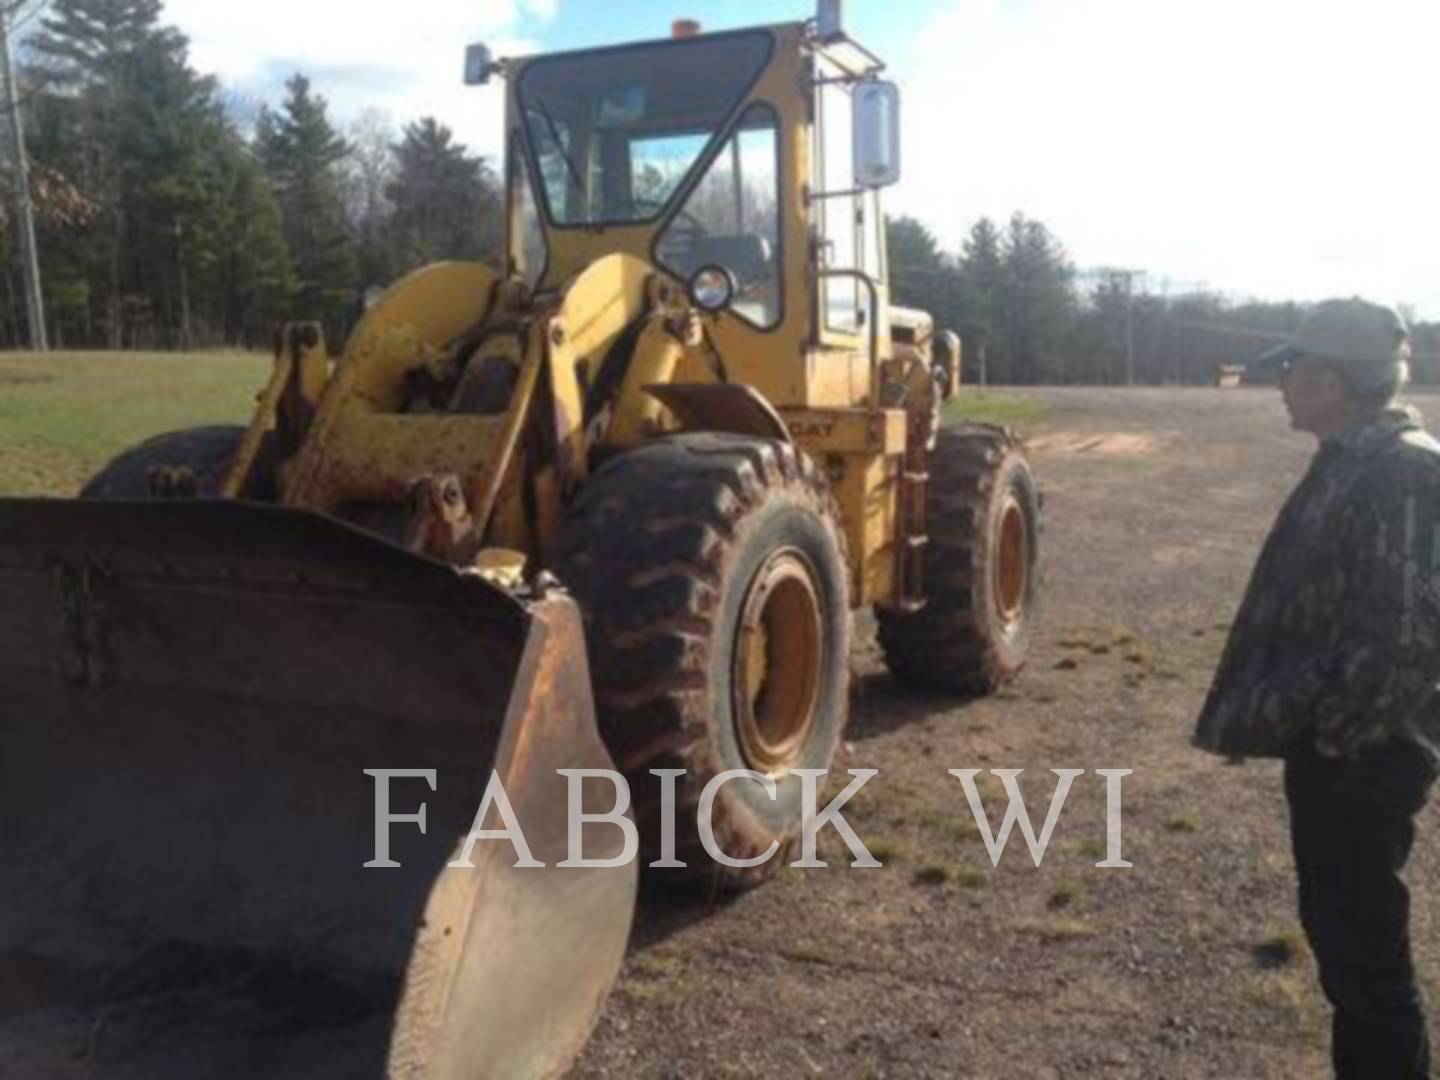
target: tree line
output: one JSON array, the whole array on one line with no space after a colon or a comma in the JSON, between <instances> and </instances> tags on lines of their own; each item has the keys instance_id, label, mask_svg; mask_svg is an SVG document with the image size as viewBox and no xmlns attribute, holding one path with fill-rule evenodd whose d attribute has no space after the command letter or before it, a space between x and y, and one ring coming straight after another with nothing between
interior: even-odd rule
<instances>
[{"instance_id":1,"label":"tree line","mask_svg":"<svg viewBox=\"0 0 1440 1080\"><path fill-rule=\"evenodd\" d=\"M320 318L332 334L342 333L359 311L363 290L437 258L491 258L498 252L501 196L494 169L431 116L394 130L373 114L341 133L330 118L326 103L301 73L289 80L283 102L242 120L239 100L190 65L185 35L162 21L162 0L51 0L26 44L20 75L47 320L54 347L169 348L264 344L282 318ZM0 344L15 346L26 341L24 305L8 199L6 203Z\"/></svg>"},{"instance_id":2,"label":"tree line","mask_svg":"<svg viewBox=\"0 0 1440 1080\"><path fill-rule=\"evenodd\" d=\"M190 64L186 36L163 21L162 0L8 1L20 21L31 19L20 79L49 336L55 348L176 348L265 345L279 320L318 317L337 343L361 311L364 291L435 259L495 259L501 245L503 200L496 169L433 117L421 117L395 131L382 114L368 113L341 131L303 73L288 80L282 102L255 109ZM909 217L892 220L889 231L891 291L896 302L926 309L966 339L970 377L997 383L1206 383L1222 364L1238 362L1293 331L1304 311L1297 303L1234 303L1213 292L1156 293L1130 271L1080 274L1047 226L1018 213L1004 224L978 220L956 252L946 252L925 225ZM0 211L0 348L27 341L25 306L8 198ZM1434 382L1440 362L1440 324L1416 326L1417 376Z\"/></svg>"},{"instance_id":3,"label":"tree line","mask_svg":"<svg viewBox=\"0 0 1440 1080\"><path fill-rule=\"evenodd\" d=\"M966 379L999 384L1199 385L1214 383L1223 368L1243 364L1295 332L1307 309L1298 302L1237 301L1209 290L1155 290L1148 276L1128 269L1078 272L1061 243L1044 224L1017 212L1003 227L985 217L976 222L955 253L944 251L934 234L920 221L906 216L888 222L890 288L893 301L932 312L939 326L957 330L965 341ZM1410 319L1414 357L1412 372L1416 382L1440 383L1440 323Z\"/></svg>"}]
</instances>

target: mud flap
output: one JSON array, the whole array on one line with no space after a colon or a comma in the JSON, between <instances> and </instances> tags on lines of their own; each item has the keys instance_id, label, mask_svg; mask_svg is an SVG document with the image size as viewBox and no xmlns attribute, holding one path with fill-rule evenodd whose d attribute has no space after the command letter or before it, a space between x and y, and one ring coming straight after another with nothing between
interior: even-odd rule
<instances>
[{"instance_id":1,"label":"mud flap","mask_svg":"<svg viewBox=\"0 0 1440 1080\"><path fill-rule=\"evenodd\" d=\"M557 1075L579 1050L619 969L633 911L637 868L567 869L567 782L555 769L612 767L596 731L579 612L564 595L525 600L321 516L241 503L88 503L38 500L0 502L0 1074L33 1077L396 1077L434 1079ZM450 867L496 770L540 869L518 869L509 843L480 841L470 869ZM376 856L376 779L364 770L433 770L433 777L391 780L392 813L425 812L425 828L403 820L386 829L394 869L365 869ZM587 857L618 854L620 830L600 825L585 832ZM614 801L603 781L584 795L603 809Z\"/></svg>"}]
</instances>

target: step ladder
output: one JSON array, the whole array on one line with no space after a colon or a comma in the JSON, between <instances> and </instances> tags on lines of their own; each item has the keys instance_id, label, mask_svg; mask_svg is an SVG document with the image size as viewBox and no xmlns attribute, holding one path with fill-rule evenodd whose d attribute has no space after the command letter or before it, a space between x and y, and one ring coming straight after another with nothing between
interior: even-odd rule
<instances>
[{"instance_id":1,"label":"step ladder","mask_svg":"<svg viewBox=\"0 0 1440 1080\"><path fill-rule=\"evenodd\" d=\"M924 553L929 544L926 517L927 494L930 474L915 463L923 459L924 449L918 452L913 445L908 447L901 466L900 481L900 536L897 554L897 597L899 610L909 613L918 612L926 606L924 583Z\"/></svg>"}]
</instances>

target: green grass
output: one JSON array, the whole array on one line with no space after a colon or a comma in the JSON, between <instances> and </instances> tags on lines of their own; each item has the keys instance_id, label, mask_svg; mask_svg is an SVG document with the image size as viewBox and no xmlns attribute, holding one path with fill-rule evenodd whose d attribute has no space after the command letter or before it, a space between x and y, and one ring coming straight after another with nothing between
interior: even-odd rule
<instances>
[{"instance_id":1,"label":"green grass","mask_svg":"<svg viewBox=\"0 0 1440 1080\"><path fill-rule=\"evenodd\" d=\"M917 885L935 886L945 884L951 880L952 873L949 867L941 864L928 864L918 869L912 876L912 881Z\"/></svg>"},{"instance_id":2,"label":"green grass","mask_svg":"<svg viewBox=\"0 0 1440 1080\"><path fill-rule=\"evenodd\" d=\"M0 496L72 495L114 455L154 434L193 426L245 422L269 373L269 359L263 355L228 352L202 353L56 353L45 355L0 352ZM946 420L1009 424L1023 429L1040 421L1047 412L1042 403L1012 395L965 387L946 409Z\"/></svg>"},{"instance_id":3,"label":"green grass","mask_svg":"<svg viewBox=\"0 0 1440 1080\"><path fill-rule=\"evenodd\" d=\"M1014 928L1021 933L1033 936L1046 943L1057 943L1093 937L1097 932L1092 926L1077 919L1061 917L1049 918L1026 918L1017 920L1014 924Z\"/></svg>"},{"instance_id":4,"label":"green grass","mask_svg":"<svg viewBox=\"0 0 1440 1080\"><path fill-rule=\"evenodd\" d=\"M1164 824L1165 830L1172 833L1194 834L1200 831L1201 825L1199 818L1192 814L1182 813L1167 819Z\"/></svg>"},{"instance_id":5,"label":"green grass","mask_svg":"<svg viewBox=\"0 0 1440 1080\"><path fill-rule=\"evenodd\" d=\"M663 979L673 979L679 972L683 965L680 957L671 952L653 949L640 953L629 962L627 973L635 977L654 980Z\"/></svg>"},{"instance_id":6,"label":"green grass","mask_svg":"<svg viewBox=\"0 0 1440 1080\"><path fill-rule=\"evenodd\" d=\"M1088 840L1080 843L1076 849L1077 853L1086 858L1099 859L1107 855L1106 845L1097 840Z\"/></svg>"},{"instance_id":7,"label":"green grass","mask_svg":"<svg viewBox=\"0 0 1440 1080\"><path fill-rule=\"evenodd\" d=\"M257 354L217 353L192 354L104 353L0 354L0 496L71 495L116 453L150 436L175 429L218 423L245 423L269 373L269 358Z\"/></svg>"},{"instance_id":8,"label":"green grass","mask_svg":"<svg viewBox=\"0 0 1440 1080\"><path fill-rule=\"evenodd\" d=\"M989 879L986 872L972 868L961 868L955 872L954 877L956 884L963 888L976 889L983 887L988 884Z\"/></svg>"},{"instance_id":9,"label":"green grass","mask_svg":"<svg viewBox=\"0 0 1440 1080\"><path fill-rule=\"evenodd\" d=\"M1023 430L1039 423L1047 415L1048 409L1044 403L1028 398L974 388L962 388L955 398L947 404L944 415L947 423L974 422L1014 426Z\"/></svg>"},{"instance_id":10,"label":"green grass","mask_svg":"<svg viewBox=\"0 0 1440 1080\"><path fill-rule=\"evenodd\" d=\"M913 851L904 841L880 837L873 839L867 839L866 846L872 857L883 864L888 865L895 862L908 861L913 858Z\"/></svg>"}]
</instances>

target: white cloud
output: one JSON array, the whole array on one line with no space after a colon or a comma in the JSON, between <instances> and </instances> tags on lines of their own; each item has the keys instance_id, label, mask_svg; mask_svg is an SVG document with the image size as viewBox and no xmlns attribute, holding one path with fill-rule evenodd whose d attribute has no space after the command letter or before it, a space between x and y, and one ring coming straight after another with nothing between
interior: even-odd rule
<instances>
[{"instance_id":1,"label":"white cloud","mask_svg":"<svg viewBox=\"0 0 1440 1080\"><path fill-rule=\"evenodd\" d=\"M1359 291L1392 302L1413 301L1440 318L1440 207L1419 148L1431 125L1433 43L1440 35L1440 6L1392 0L1329 6L1301 0L1206 0L1202 3L1114 0L1086 3L962 0L947 7L917 37L917 53L895 65L906 92L907 180L892 202L934 224L946 246L955 247L977 215L1004 217L1017 208L1050 224L1080 263L1134 266L1228 290L1271 296L1318 296Z\"/></svg>"},{"instance_id":2,"label":"white cloud","mask_svg":"<svg viewBox=\"0 0 1440 1080\"><path fill-rule=\"evenodd\" d=\"M526 29L555 18L558 0L414 0L409 5L339 3L334 0L250 0L236 4L218 4L213 0L166 0L165 17L191 38L191 60L197 70L217 75L227 87L277 103L283 95L282 81L299 70L330 103L332 115L341 125L367 109L382 109L401 124L430 113L452 127L462 141L483 152L497 153L501 140L503 87L465 88L461 81L463 54L467 43L484 40L500 55L522 55L539 47L525 36Z\"/></svg>"},{"instance_id":3,"label":"white cloud","mask_svg":"<svg viewBox=\"0 0 1440 1080\"><path fill-rule=\"evenodd\" d=\"M1383 300L1417 302L1430 317L1440 317L1440 207L1419 149L1431 126L1433 41L1440 40L1440 4L1394 0L1322 4L1300 0L948 0L913 34L909 54L889 57L906 96L906 178L889 205L927 220L952 249L981 213L1002 219L1017 208L1050 224L1080 264L1132 266L1230 291L1308 297L1359 291ZM403 7L327 0L166 0L166 16L191 36L194 65L244 92L278 102L283 78L297 69L309 74L341 123L373 107L402 122L433 113L476 150L496 155L502 136L503 85L470 90L459 83L464 45L482 39L503 56L539 51L533 37L558 16L556 0L415 0Z\"/></svg>"}]
</instances>

